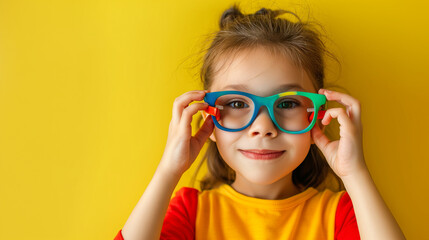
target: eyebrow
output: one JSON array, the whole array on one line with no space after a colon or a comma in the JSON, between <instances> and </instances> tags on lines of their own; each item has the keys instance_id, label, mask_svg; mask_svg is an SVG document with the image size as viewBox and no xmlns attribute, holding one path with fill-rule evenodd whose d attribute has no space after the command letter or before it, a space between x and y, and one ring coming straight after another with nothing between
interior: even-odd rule
<instances>
[{"instance_id":1,"label":"eyebrow","mask_svg":"<svg viewBox=\"0 0 429 240\"><path fill-rule=\"evenodd\" d=\"M303 87L301 85L297 84L282 84L284 85L280 85L276 90L277 93L281 92L285 92L292 89L298 90L305 91ZM249 91L249 89L247 85L241 84L232 84L224 87L223 89L233 89L243 91Z\"/></svg>"}]
</instances>

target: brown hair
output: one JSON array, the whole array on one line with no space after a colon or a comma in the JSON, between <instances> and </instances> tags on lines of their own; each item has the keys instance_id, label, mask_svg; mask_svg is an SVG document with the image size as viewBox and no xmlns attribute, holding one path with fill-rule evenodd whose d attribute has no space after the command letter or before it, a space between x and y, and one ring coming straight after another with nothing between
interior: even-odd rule
<instances>
[{"instance_id":1,"label":"brown hair","mask_svg":"<svg viewBox=\"0 0 429 240\"><path fill-rule=\"evenodd\" d=\"M317 30L312 28L310 22L303 22L294 12L283 10L272 10L263 8L253 14L243 14L235 3L231 8L224 11L219 22L220 30L214 33L214 37L204 56L200 77L205 89L209 89L217 72L222 69L226 59L231 59L236 54L243 50L262 46L274 54L282 54L292 60L293 63L309 75L316 90L324 87L325 71L324 55L328 55L338 62L334 55L327 50ZM312 144L306 158L292 173L293 184L304 188L313 187L319 187L327 178L330 173L338 183L338 189L343 189L342 181L332 172L323 155L316 145ZM222 183L230 184L235 181L235 171L228 166L221 156L217 148L216 143L208 139L208 148L193 177L193 183L205 160L207 161L208 173L200 182L201 190L211 189ZM285 12L292 15L299 21L293 22L284 18L276 18ZM223 63L220 67L216 67L218 63Z\"/></svg>"}]
</instances>

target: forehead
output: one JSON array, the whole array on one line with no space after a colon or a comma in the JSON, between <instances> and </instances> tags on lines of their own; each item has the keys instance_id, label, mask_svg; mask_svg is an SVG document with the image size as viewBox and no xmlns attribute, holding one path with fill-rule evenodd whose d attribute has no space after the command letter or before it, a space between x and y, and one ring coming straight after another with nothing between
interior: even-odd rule
<instances>
[{"instance_id":1,"label":"forehead","mask_svg":"<svg viewBox=\"0 0 429 240\"><path fill-rule=\"evenodd\" d=\"M266 96L289 90L312 92L316 92L312 82L305 71L297 66L287 57L279 54L273 54L261 47L257 48L243 50L218 62L215 66L215 73L212 84L210 88L211 91L234 90L240 90L262 96Z\"/></svg>"}]
</instances>

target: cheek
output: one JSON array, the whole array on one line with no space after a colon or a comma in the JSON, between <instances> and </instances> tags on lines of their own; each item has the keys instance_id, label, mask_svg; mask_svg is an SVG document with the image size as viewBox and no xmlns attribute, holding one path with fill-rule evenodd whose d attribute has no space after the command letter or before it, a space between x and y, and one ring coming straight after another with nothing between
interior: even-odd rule
<instances>
[{"instance_id":1,"label":"cheek","mask_svg":"<svg viewBox=\"0 0 429 240\"><path fill-rule=\"evenodd\" d=\"M240 136L240 133L238 132L229 132L221 130L217 128L216 128L214 132L214 136L215 136L218 147L223 149L223 150L228 147L233 147L232 144L237 141L237 140Z\"/></svg>"},{"instance_id":2,"label":"cheek","mask_svg":"<svg viewBox=\"0 0 429 240\"><path fill-rule=\"evenodd\" d=\"M302 154L301 153L301 158L304 160L307 155L308 155L312 142L311 136L309 136L309 137L305 139L305 141L301 146L301 150L300 150Z\"/></svg>"},{"instance_id":3,"label":"cheek","mask_svg":"<svg viewBox=\"0 0 429 240\"><path fill-rule=\"evenodd\" d=\"M216 129L215 133L214 134L216 138L216 142L218 150L220 154L226 163L232 168L230 160L235 159L237 148L238 148L237 143L240 137L241 137L241 133L239 132L228 132L220 130L221 129Z\"/></svg>"},{"instance_id":4,"label":"cheek","mask_svg":"<svg viewBox=\"0 0 429 240\"><path fill-rule=\"evenodd\" d=\"M289 151L294 151L295 154L298 155L305 157L308 153L309 150L312 143L312 140L310 132L305 132L307 133L290 136L290 134L287 138L288 147Z\"/></svg>"}]
</instances>

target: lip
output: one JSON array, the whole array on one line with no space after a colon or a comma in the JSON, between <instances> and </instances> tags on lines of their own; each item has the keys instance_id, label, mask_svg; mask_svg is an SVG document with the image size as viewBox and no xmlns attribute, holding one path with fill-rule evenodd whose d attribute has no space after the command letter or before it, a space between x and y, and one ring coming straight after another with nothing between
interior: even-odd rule
<instances>
[{"instance_id":1,"label":"lip","mask_svg":"<svg viewBox=\"0 0 429 240\"><path fill-rule=\"evenodd\" d=\"M245 156L252 159L265 160L269 160L279 158L285 151L286 150L280 151L276 150L258 149L249 149L245 150L239 149L240 152Z\"/></svg>"}]
</instances>

